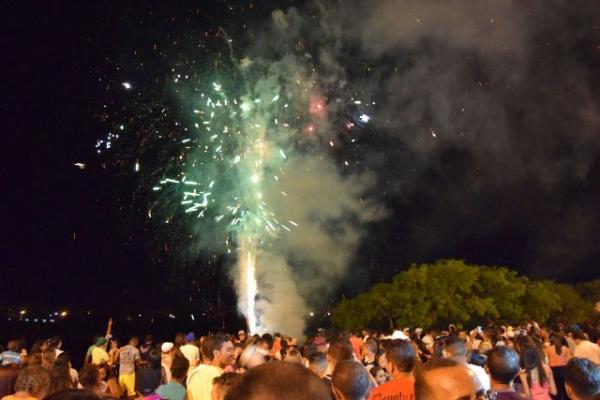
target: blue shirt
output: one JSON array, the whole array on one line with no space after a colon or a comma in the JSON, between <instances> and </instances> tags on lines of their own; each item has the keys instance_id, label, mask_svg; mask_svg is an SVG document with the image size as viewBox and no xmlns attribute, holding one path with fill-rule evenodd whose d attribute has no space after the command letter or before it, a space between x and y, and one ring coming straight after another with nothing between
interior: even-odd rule
<instances>
[{"instance_id":1,"label":"blue shirt","mask_svg":"<svg viewBox=\"0 0 600 400\"><path fill-rule=\"evenodd\" d=\"M3 365L13 364L20 365L21 361L19 353L14 352L10 351L6 351L1 353L0 354L0 358L2 366Z\"/></svg>"}]
</instances>

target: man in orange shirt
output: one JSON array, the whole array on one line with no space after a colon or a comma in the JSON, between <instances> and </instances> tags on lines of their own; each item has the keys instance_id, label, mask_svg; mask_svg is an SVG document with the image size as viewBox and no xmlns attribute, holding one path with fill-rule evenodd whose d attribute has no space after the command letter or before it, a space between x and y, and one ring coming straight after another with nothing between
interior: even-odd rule
<instances>
[{"instance_id":1,"label":"man in orange shirt","mask_svg":"<svg viewBox=\"0 0 600 400\"><path fill-rule=\"evenodd\" d=\"M414 400L414 385L415 381L413 373L417 360L416 352L410 341L398 339L386 344L386 350L385 354L388 362L387 368L392 380L372 390L369 399L374 400Z\"/></svg>"}]
</instances>

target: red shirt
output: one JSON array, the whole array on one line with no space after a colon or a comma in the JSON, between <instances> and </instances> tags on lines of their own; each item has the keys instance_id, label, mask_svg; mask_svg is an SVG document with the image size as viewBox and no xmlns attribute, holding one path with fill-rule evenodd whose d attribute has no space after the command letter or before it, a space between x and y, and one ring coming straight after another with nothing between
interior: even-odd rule
<instances>
[{"instance_id":1,"label":"red shirt","mask_svg":"<svg viewBox=\"0 0 600 400\"><path fill-rule=\"evenodd\" d=\"M350 343L357 358L359 359L361 358L362 346L363 343L361 339L353 335L349 338Z\"/></svg>"},{"instance_id":2,"label":"red shirt","mask_svg":"<svg viewBox=\"0 0 600 400\"><path fill-rule=\"evenodd\" d=\"M372 390L369 397L369 400L414 400L414 386L415 380L411 377L399 377Z\"/></svg>"}]
</instances>

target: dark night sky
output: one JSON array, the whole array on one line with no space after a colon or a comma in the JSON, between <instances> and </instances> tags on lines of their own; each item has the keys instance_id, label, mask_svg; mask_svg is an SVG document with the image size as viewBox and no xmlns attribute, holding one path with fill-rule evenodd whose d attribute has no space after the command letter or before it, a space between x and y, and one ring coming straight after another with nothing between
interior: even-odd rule
<instances>
[{"instance_id":1,"label":"dark night sky","mask_svg":"<svg viewBox=\"0 0 600 400\"><path fill-rule=\"evenodd\" d=\"M531 276L573 281L600 277L597 227L600 222L600 40L599 11L581 0L565 5L557 1L544 8L536 1L517 9L527 16L527 41L509 57L478 57L473 49L482 44L457 34L458 49L436 37L452 27L452 18L438 18L436 33L387 34L366 28L358 40L368 43L375 34L380 51L362 55L374 62L398 63L394 52L408 54L403 76L386 79L383 86L390 90L379 97L386 105L376 112L399 132L436 129L457 132L464 126L467 138L447 140L436 146L417 138L393 134L369 140L362 164L377 172L377 200L389 208L388 217L368 228L354 265L364 282L345 282L348 287L361 287L367 282L390 277L410 263L455 257L482 264L504 265ZM101 166L103 160L95 155L93 144L102 134L102 125L94 116L106 95L97 78L109 59L148 36L153 37L178 28L153 24L147 12L152 9L158 22L162 17L192 18L200 31L231 22L232 16L222 2L105 2L6 2L1 2L3 64L0 106L3 131L2 207L3 213L0 235L4 284L0 296L2 304L120 304L122 294L136 302L147 292L163 293L164 283L172 280L168 262L156 262L156 235L142 222L144 206L135 204L132 180ZM470 118L439 111L446 105L436 100L452 97L466 105ZM267 18L275 5L253 7L244 20ZM428 104L409 106L404 101L409 95ZM510 82L510 68L518 70L520 78ZM88 165L83 172L72 165L80 160ZM190 3L201 9L198 14L189 13ZM183 296L170 296L168 301L179 302ZM461 75L461 88L455 88L456 77ZM251 2L239 2L238 7L247 7ZM493 40L510 40L500 35Z\"/></svg>"}]
</instances>

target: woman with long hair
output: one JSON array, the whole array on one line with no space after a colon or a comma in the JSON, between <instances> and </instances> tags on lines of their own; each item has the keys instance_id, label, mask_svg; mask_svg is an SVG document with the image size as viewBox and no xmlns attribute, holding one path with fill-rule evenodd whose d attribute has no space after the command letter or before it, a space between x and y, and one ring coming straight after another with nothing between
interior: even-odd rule
<instances>
[{"instance_id":1,"label":"woman with long hair","mask_svg":"<svg viewBox=\"0 0 600 400\"><path fill-rule=\"evenodd\" d=\"M64 357L58 357L49 369L50 383L48 391L48 395L59 392L64 390L71 389L75 388L71 377L69 364L67 359Z\"/></svg>"},{"instance_id":2,"label":"woman with long hair","mask_svg":"<svg viewBox=\"0 0 600 400\"><path fill-rule=\"evenodd\" d=\"M549 337L550 345L544 350L548 358L548 363L552 371L554 379L556 384L557 390L556 400L568 400L565 387L565 372L566 366L571 357L571 354L564 336L554 333Z\"/></svg>"},{"instance_id":3,"label":"woman with long hair","mask_svg":"<svg viewBox=\"0 0 600 400\"><path fill-rule=\"evenodd\" d=\"M550 367L542 362L542 358L538 349L536 346L525 346L521 348L520 354L522 367L525 370L524 374L520 375L523 386L522 392L532 400L551 400L550 395L557 395L557 390Z\"/></svg>"}]
</instances>

